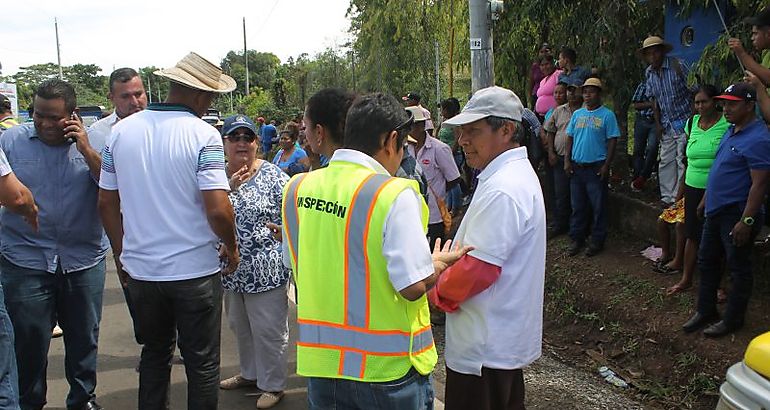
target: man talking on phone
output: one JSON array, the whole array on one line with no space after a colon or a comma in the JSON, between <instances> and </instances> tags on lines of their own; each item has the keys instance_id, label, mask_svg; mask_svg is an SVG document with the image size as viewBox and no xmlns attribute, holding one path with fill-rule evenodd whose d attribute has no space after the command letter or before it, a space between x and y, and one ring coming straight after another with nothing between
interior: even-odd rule
<instances>
[{"instance_id":1,"label":"man talking on phone","mask_svg":"<svg viewBox=\"0 0 770 410\"><path fill-rule=\"evenodd\" d=\"M57 321L65 333L65 369L70 386L66 401L67 409L90 410L103 408L95 402L96 368L99 322L101 318L105 271L105 257L108 245L97 209L98 183L101 164L100 152L104 144L103 140L90 138L76 112L77 102L74 88L64 80L52 79L40 83L35 93L33 123L16 126L4 132L0 144L16 176L32 193L39 207L37 231L33 229L21 215L0 211L0 267L7 308L16 337L15 350L18 366L20 408L25 409L42 409L46 403L46 368L52 328Z\"/></svg>"}]
</instances>

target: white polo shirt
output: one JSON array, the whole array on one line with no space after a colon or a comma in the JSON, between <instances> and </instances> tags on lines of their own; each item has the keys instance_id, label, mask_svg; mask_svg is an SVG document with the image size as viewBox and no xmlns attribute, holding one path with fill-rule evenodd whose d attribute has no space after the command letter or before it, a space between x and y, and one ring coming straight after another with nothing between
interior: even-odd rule
<instances>
[{"instance_id":1,"label":"white polo shirt","mask_svg":"<svg viewBox=\"0 0 770 410\"><path fill-rule=\"evenodd\" d=\"M119 191L124 232L121 260L126 271L133 279L149 281L172 281L192 279L216 273L220 270L217 248L218 240L208 223L201 191L212 190L230 190L225 170L222 139L217 130L184 107L158 103L115 124L104 148L100 184L101 189Z\"/></svg>"},{"instance_id":2,"label":"white polo shirt","mask_svg":"<svg viewBox=\"0 0 770 410\"><path fill-rule=\"evenodd\" d=\"M526 147L506 151L494 159L478 176L479 182L475 194L455 237L456 243L476 247L469 255L502 268L500 278L486 290L462 303L456 312L447 314L446 327L446 362L448 367L456 372L481 376L481 367L506 370L523 368L541 356L544 280L546 245L546 226L544 202L539 181L528 160Z\"/></svg>"}]
</instances>

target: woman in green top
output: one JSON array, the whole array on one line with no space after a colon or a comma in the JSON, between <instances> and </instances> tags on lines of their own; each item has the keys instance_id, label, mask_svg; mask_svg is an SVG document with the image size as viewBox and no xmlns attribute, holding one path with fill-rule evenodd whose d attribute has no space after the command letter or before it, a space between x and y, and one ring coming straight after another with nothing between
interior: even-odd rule
<instances>
[{"instance_id":1,"label":"woman in green top","mask_svg":"<svg viewBox=\"0 0 770 410\"><path fill-rule=\"evenodd\" d=\"M712 85L702 85L695 96L695 109L697 113L687 124L686 168L683 180L680 184L677 200L684 197L685 211L685 223L686 241L682 277L679 283L667 289L667 294L673 294L689 289L692 285L693 272L696 266L697 254L703 227L703 221L698 209L704 195L708 176L722 138L730 125L722 114L714 99L719 94L719 90Z\"/></svg>"}]
</instances>

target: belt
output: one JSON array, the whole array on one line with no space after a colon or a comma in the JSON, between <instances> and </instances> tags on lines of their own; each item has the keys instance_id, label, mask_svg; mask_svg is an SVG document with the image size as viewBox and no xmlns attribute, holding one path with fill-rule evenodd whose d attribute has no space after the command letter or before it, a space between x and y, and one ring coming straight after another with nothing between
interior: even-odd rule
<instances>
[{"instance_id":1,"label":"belt","mask_svg":"<svg viewBox=\"0 0 770 410\"><path fill-rule=\"evenodd\" d=\"M573 163L573 167L578 168L593 168L593 167L602 165L606 161L602 161L604 160L590 163Z\"/></svg>"}]
</instances>

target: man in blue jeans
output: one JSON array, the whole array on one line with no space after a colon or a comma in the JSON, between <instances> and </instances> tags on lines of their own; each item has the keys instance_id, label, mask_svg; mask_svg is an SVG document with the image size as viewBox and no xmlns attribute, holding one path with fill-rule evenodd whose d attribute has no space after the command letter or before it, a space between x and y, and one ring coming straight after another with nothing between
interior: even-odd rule
<instances>
[{"instance_id":1,"label":"man in blue jeans","mask_svg":"<svg viewBox=\"0 0 770 410\"><path fill-rule=\"evenodd\" d=\"M19 409L18 398L18 377L14 345L14 335L12 325L6 309L2 284L0 284L0 409L7 410L15 410ZM38 209L28 188L21 184L11 169L5 154L0 149L0 202L9 210L21 215L33 229L37 229L37 215Z\"/></svg>"},{"instance_id":2,"label":"man in blue jeans","mask_svg":"<svg viewBox=\"0 0 770 410\"><path fill-rule=\"evenodd\" d=\"M24 124L4 131L0 144L19 180L30 189L40 208L38 230L31 229L21 216L2 211L0 215L0 269L6 294L6 304L16 337L15 351L18 365L20 405L23 410L42 409L46 402L46 368L52 328L57 321L65 333L65 371L70 387L66 402L68 409L87 410L102 409L95 401L96 369L99 323L101 318L107 243L97 211L98 180L101 163L100 151L103 142L89 137L82 123L74 113L77 103L74 88L63 80L46 80L37 87L34 102L33 124Z\"/></svg>"},{"instance_id":3,"label":"man in blue jeans","mask_svg":"<svg viewBox=\"0 0 770 410\"><path fill-rule=\"evenodd\" d=\"M722 95L716 98L724 101L724 116L732 124L722 139L708 178L705 195L698 209L700 213L705 211L705 220L698 258L698 266L701 272L697 311L682 327L685 332L693 332L716 321L702 332L709 337L720 337L733 332L743 326L745 313L753 287L752 256L753 241L762 225L763 213L762 205L770 179L770 133L764 123L755 117L755 88L747 83L739 83L729 86ZM723 269L721 264L723 256L732 279L725 312L720 322L717 310L717 294Z\"/></svg>"},{"instance_id":4,"label":"man in blue jeans","mask_svg":"<svg viewBox=\"0 0 770 410\"><path fill-rule=\"evenodd\" d=\"M576 256L584 246L588 235L589 215L592 215L591 232L591 242L586 252L587 257L594 256L602 251L607 233L607 182L612 161L620 132L614 113L603 105L601 100L602 84L598 78L590 78L583 83L582 92L585 106L574 113L567 128L567 146L564 169L571 179L570 183L572 214L570 221L570 235L572 242L568 251L570 256Z\"/></svg>"},{"instance_id":5,"label":"man in blue jeans","mask_svg":"<svg viewBox=\"0 0 770 410\"><path fill-rule=\"evenodd\" d=\"M646 182L650 177L658 157L658 132L654 112L654 101L647 95L645 82L641 82L638 86L632 98L632 103L636 111L634 130L633 175L631 185L632 190L638 192L642 190Z\"/></svg>"}]
</instances>

